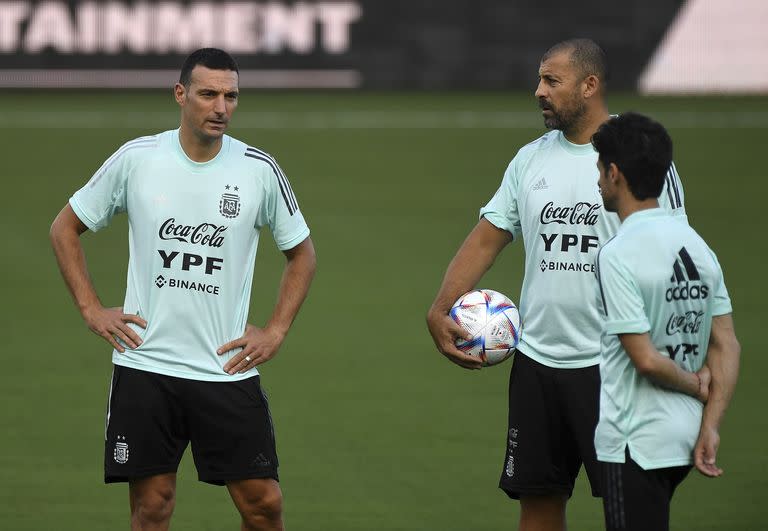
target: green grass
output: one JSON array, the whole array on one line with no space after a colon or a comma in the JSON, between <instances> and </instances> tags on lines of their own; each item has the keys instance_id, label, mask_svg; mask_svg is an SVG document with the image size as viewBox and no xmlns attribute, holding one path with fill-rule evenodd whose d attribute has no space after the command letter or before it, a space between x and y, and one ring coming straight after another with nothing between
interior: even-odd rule
<instances>
[{"instance_id":1,"label":"green grass","mask_svg":"<svg viewBox=\"0 0 768 531\"><path fill-rule=\"evenodd\" d=\"M505 443L507 364L478 372L461 371L434 351L423 318L451 256L476 221L477 210L491 197L516 149L542 133L531 96L494 93L416 94L244 93L230 133L275 155L292 181L318 250L318 273L309 298L279 355L261 370L275 416L288 529L303 530L514 530L519 507L496 488ZM0 443L0 523L8 530L100 530L127 527L127 488L102 485L103 420L110 367L109 347L85 329L60 278L46 237L50 222L68 198L123 141L177 125L177 112L169 93L7 93L0 105L0 142L3 146L2 245L4 368L0 377L2 439ZM677 492L673 505L673 529L765 529L759 494L768 491L767 416L763 413L766 339L758 333L766 321L763 279L764 146L768 124L768 100L761 98L644 99L620 94L611 100L611 111L638 110L664 119L672 133L691 223L718 253L734 303L737 332L743 347L742 377L723 429L720 463L726 472L722 479L706 480L693 473ZM200 484L187 454L180 471L174 528L189 530L235 529L238 521L225 489ZM106 232L84 237L91 274L106 304L121 305L125 287L127 238L124 216ZM283 258L266 237L258 255L251 310L252 322L263 323L274 301ZM518 298L522 267L522 246L512 245L481 283ZM568 511L571 531L601 528L602 511L581 477Z\"/></svg>"}]
</instances>

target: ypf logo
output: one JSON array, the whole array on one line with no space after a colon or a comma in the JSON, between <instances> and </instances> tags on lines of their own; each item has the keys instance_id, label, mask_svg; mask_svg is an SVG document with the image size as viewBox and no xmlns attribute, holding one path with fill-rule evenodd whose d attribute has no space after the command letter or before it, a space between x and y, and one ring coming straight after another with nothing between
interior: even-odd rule
<instances>
[{"instance_id":1,"label":"ypf logo","mask_svg":"<svg viewBox=\"0 0 768 531\"><path fill-rule=\"evenodd\" d=\"M679 252L673 264L673 273L669 281L677 284L666 291L666 300L669 302L681 300L702 300L707 298L709 291L709 287L701 283L701 278L700 274L687 250L683 247Z\"/></svg>"}]
</instances>

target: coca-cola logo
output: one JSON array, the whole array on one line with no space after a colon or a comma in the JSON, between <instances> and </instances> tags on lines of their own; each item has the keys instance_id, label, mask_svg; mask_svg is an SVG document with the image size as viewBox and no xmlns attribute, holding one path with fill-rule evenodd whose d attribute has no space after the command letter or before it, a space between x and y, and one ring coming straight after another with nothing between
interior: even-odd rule
<instances>
[{"instance_id":1,"label":"coca-cola logo","mask_svg":"<svg viewBox=\"0 0 768 531\"><path fill-rule=\"evenodd\" d=\"M585 202L580 202L572 206L555 207L554 202L548 202L541 211L540 220L542 224L550 224L550 223L592 226L596 224L598 220L598 211L602 205Z\"/></svg>"},{"instance_id":2,"label":"coca-cola logo","mask_svg":"<svg viewBox=\"0 0 768 531\"><path fill-rule=\"evenodd\" d=\"M673 335L679 332L688 333L697 333L703 319L704 311L689 311L681 315L675 314L673 313L670 317L667 324L666 331L668 335Z\"/></svg>"},{"instance_id":3,"label":"coca-cola logo","mask_svg":"<svg viewBox=\"0 0 768 531\"><path fill-rule=\"evenodd\" d=\"M161 226L158 234L161 240L172 240L212 247L221 247L224 241L224 233L227 228L226 226L207 223L202 223L196 226L190 225L177 224L175 218L168 218Z\"/></svg>"}]
</instances>

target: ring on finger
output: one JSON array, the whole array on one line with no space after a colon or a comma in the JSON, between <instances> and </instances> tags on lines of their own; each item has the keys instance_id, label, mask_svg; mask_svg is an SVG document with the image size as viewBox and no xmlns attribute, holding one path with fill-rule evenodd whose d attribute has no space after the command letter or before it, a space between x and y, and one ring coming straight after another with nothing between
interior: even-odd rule
<instances>
[{"instance_id":1,"label":"ring on finger","mask_svg":"<svg viewBox=\"0 0 768 531\"><path fill-rule=\"evenodd\" d=\"M247 362L250 363L252 361L249 355L248 355L243 359Z\"/></svg>"}]
</instances>

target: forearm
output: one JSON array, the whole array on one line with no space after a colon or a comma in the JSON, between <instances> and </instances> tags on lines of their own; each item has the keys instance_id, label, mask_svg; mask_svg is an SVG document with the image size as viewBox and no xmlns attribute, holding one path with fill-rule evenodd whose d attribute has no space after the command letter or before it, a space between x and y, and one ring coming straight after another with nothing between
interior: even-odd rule
<instances>
[{"instance_id":1,"label":"forearm","mask_svg":"<svg viewBox=\"0 0 768 531\"><path fill-rule=\"evenodd\" d=\"M672 390L686 394L695 398L699 398L700 382L699 378L696 373L689 372L683 369L671 360L657 352L658 359L651 367L642 374L658 385Z\"/></svg>"},{"instance_id":2,"label":"forearm","mask_svg":"<svg viewBox=\"0 0 768 531\"><path fill-rule=\"evenodd\" d=\"M620 334L619 337L622 344L639 374L647 378L655 384L665 388L686 394L701 400L700 380L697 374L684 370L669 358L659 353L651 341L649 334Z\"/></svg>"},{"instance_id":3,"label":"forearm","mask_svg":"<svg viewBox=\"0 0 768 531\"><path fill-rule=\"evenodd\" d=\"M492 265L502 248L512 239L507 232L492 226L489 222L482 220L465 240L448 266L440 288L430 310L442 313L447 313L459 296L474 288L479 281Z\"/></svg>"},{"instance_id":4,"label":"forearm","mask_svg":"<svg viewBox=\"0 0 768 531\"><path fill-rule=\"evenodd\" d=\"M276 331L284 336L290 327L299 311L308 293L316 268L316 261L314 249L309 238L298 246L294 253L289 255L280 284L277 302L272 315L265 327Z\"/></svg>"},{"instance_id":5,"label":"forearm","mask_svg":"<svg viewBox=\"0 0 768 531\"><path fill-rule=\"evenodd\" d=\"M63 210L51 226L50 235L51 244L58 263L59 269L71 295L81 314L89 308L100 304L99 300L92 282L88 273L85 255L80 240L80 233L67 217L67 213Z\"/></svg>"},{"instance_id":6,"label":"forearm","mask_svg":"<svg viewBox=\"0 0 768 531\"><path fill-rule=\"evenodd\" d=\"M718 316L714 323L712 337L707 354L707 364L711 372L710 395L703 414L702 425L713 429L718 430L724 414L730 403L737 382L740 362L740 346L733 331L732 321L729 317L721 320Z\"/></svg>"}]
</instances>

